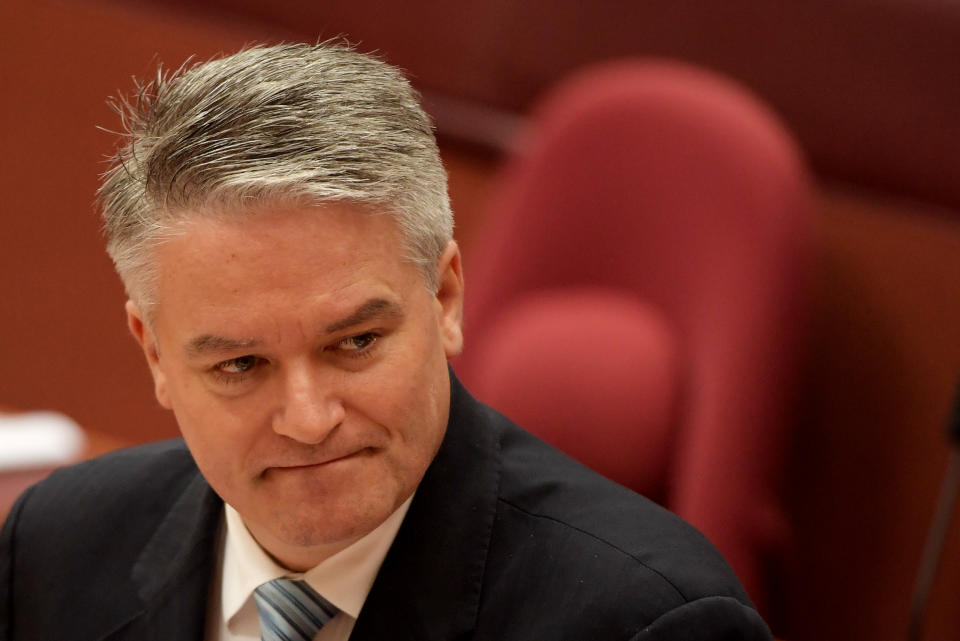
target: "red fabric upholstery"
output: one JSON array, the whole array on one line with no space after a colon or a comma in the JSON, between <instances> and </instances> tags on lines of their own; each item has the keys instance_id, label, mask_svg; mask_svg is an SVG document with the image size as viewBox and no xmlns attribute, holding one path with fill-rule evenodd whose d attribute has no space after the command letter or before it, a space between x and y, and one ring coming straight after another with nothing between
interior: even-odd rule
<instances>
[{"instance_id":1,"label":"red fabric upholstery","mask_svg":"<svg viewBox=\"0 0 960 641\"><path fill-rule=\"evenodd\" d=\"M542 106L522 153L509 165L489 219L488 236L467 259L467 349L454 367L476 394L600 471L659 500L701 529L725 554L762 610L766 607L769 571L787 536L779 485L789 433L787 412L803 309L803 274L807 265L809 185L794 143L772 115L738 87L707 73L671 63L622 63L586 71L563 86Z\"/></svg>"},{"instance_id":2,"label":"red fabric upholstery","mask_svg":"<svg viewBox=\"0 0 960 641\"><path fill-rule=\"evenodd\" d=\"M497 407L509 408L513 419L606 476L657 500L663 501L677 381L673 332L661 313L628 291L588 289L555 289L526 297L507 307L474 346L482 356L473 375L483 382L483 394L496 401ZM589 377L589 394L583 394L581 377Z\"/></svg>"}]
</instances>

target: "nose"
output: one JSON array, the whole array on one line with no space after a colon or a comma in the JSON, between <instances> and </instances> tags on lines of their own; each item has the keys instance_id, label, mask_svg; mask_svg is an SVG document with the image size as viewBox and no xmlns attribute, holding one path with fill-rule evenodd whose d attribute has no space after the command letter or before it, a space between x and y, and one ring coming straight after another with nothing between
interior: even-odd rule
<instances>
[{"instance_id":1,"label":"nose","mask_svg":"<svg viewBox=\"0 0 960 641\"><path fill-rule=\"evenodd\" d=\"M322 442L344 420L345 412L338 390L339 386L333 377L323 376L308 364L289 368L283 381L282 404L274 414L273 423L273 430L277 433L306 444L314 444Z\"/></svg>"}]
</instances>

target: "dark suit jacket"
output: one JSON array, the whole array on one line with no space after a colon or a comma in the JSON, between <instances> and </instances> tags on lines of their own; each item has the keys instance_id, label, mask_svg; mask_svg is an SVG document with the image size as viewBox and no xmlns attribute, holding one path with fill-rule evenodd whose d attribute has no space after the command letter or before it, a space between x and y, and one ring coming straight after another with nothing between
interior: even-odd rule
<instances>
[{"instance_id":1,"label":"dark suit jacket","mask_svg":"<svg viewBox=\"0 0 960 641\"><path fill-rule=\"evenodd\" d=\"M448 434L420 487L363 608L351 638L358 641L472 639L534 641L769 639L768 631L723 559L698 532L656 505L582 467L476 401L454 379ZM60 471L25 493L14 507L0 537L0 641L111 640L201 641L204 631L222 504L201 476L181 440L119 452Z\"/></svg>"}]
</instances>

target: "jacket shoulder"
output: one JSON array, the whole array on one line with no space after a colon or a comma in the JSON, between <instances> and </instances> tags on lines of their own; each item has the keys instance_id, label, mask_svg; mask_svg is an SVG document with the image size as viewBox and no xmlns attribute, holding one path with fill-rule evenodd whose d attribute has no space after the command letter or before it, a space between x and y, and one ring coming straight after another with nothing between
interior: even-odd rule
<instances>
[{"instance_id":1,"label":"jacket shoulder","mask_svg":"<svg viewBox=\"0 0 960 641\"><path fill-rule=\"evenodd\" d=\"M182 441L174 440L116 452L55 472L47 479L29 488L19 499L0 534L0 620L5 619L10 639L54 639L65 628L75 639L100 639L128 624L153 626L162 613L172 613L164 624L176 626L184 612L191 627L203 624L203 607L196 608L207 588L221 504L201 477ZM2 625L0 638L6 638Z\"/></svg>"},{"instance_id":2,"label":"jacket shoulder","mask_svg":"<svg viewBox=\"0 0 960 641\"><path fill-rule=\"evenodd\" d=\"M490 577L489 600L503 600L497 607L509 607L518 597L517 589L526 590L524 612L533 598L541 611L593 613L592 617L574 616L565 626L589 626L580 631L585 637L615 635L623 639L639 633L671 612L700 612L700 604L711 603L713 613L729 608L732 622L746 617L758 639L769 634L732 570L712 544L691 525L651 501L595 473L492 411L501 433L501 477L496 522L491 543L489 568L498 568Z\"/></svg>"},{"instance_id":3,"label":"jacket shoulder","mask_svg":"<svg viewBox=\"0 0 960 641\"><path fill-rule=\"evenodd\" d=\"M31 487L20 500L10 518L16 518L17 539L23 542L22 552L27 541L33 550L46 548L49 555L66 559L79 553L86 555L92 550L110 549L112 556L116 556L116 547L126 541L144 541L172 504L199 472L181 439L174 439L110 453L54 472L46 479Z\"/></svg>"}]
</instances>

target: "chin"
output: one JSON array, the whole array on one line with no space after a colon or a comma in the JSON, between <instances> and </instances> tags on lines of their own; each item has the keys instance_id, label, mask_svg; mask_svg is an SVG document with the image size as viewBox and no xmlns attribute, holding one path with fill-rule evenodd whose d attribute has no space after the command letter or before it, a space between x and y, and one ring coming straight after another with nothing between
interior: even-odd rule
<instances>
[{"instance_id":1,"label":"chin","mask_svg":"<svg viewBox=\"0 0 960 641\"><path fill-rule=\"evenodd\" d=\"M272 529L276 537L286 545L303 548L347 545L361 538L381 525L407 497L400 498L394 494L383 493L378 495L339 501L332 505L328 502L304 506L302 509L284 513L277 513Z\"/></svg>"}]
</instances>

